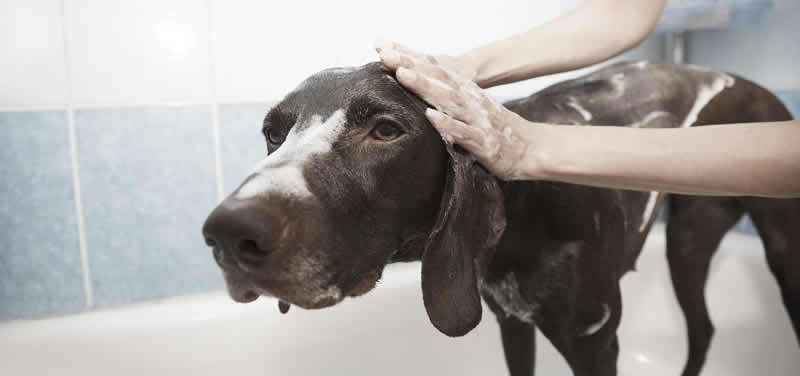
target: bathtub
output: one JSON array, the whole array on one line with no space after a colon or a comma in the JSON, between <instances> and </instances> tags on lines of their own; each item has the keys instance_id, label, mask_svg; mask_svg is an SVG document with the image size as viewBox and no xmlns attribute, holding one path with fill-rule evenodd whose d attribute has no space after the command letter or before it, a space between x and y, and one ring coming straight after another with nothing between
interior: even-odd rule
<instances>
[{"instance_id":1,"label":"bathtub","mask_svg":"<svg viewBox=\"0 0 800 376\"><path fill-rule=\"evenodd\" d=\"M371 293L325 310L306 311L293 307L287 315L279 314L276 301L264 298L250 304L235 304L221 291L148 303L57 317L0 323L0 375L456 375L506 375L498 331L492 314L485 307L483 323L465 337L452 339L438 333L428 321L423 308L419 283L419 263L388 266L380 285ZM778 290L766 268L759 239L745 235L728 234L713 262L707 296L717 330L703 375L800 375L800 351L779 298ZM621 352L618 363L621 375L678 376L685 360L686 344L684 324L670 286L664 256L663 227L656 226L638 263L638 272L628 274L622 281L625 308L620 329ZM538 336L537 371L539 375L571 375L565 363L545 338Z\"/></svg>"}]
</instances>

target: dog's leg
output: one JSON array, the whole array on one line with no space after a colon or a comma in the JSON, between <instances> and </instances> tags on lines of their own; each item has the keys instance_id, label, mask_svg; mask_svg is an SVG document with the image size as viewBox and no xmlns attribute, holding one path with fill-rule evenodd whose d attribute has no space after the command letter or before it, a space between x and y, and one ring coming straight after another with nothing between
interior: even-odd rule
<instances>
[{"instance_id":1,"label":"dog's leg","mask_svg":"<svg viewBox=\"0 0 800 376\"><path fill-rule=\"evenodd\" d=\"M765 248L768 265L780 288L784 305L791 319L798 341L800 341L800 232L800 200L784 200L760 198L748 198L745 203L748 211L759 233Z\"/></svg>"},{"instance_id":2,"label":"dog's leg","mask_svg":"<svg viewBox=\"0 0 800 376\"><path fill-rule=\"evenodd\" d=\"M511 376L531 376L534 374L535 359L535 339L536 327L534 323L523 321L516 317L506 313L503 306L499 304L493 294L483 294L484 300L495 315L500 328L500 330L506 364Z\"/></svg>"},{"instance_id":3,"label":"dog's leg","mask_svg":"<svg viewBox=\"0 0 800 376\"><path fill-rule=\"evenodd\" d=\"M498 316L506 363L511 376L534 376L535 356L535 325L523 322L514 317L508 317L502 318Z\"/></svg>"},{"instance_id":4,"label":"dog's leg","mask_svg":"<svg viewBox=\"0 0 800 376\"><path fill-rule=\"evenodd\" d=\"M621 299L618 285L614 284L612 291L601 289L597 292L603 303L591 305L598 308L585 312L574 312L567 308L569 303L558 304L554 307L544 307L543 313L543 320L539 328L564 358L567 362L575 376L615 376L617 372L617 362L619 347L616 333L621 317ZM593 319L587 321L588 316Z\"/></svg>"},{"instance_id":5,"label":"dog's leg","mask_svg":"<svg viewBox=\"0 0 800 376\"><path fill-rule=\"evenodd\" d=\"M584 341L576 345L576 350L574 354L574 360L569 362L575 376L617 376L617 362L619 347L617 336L614 334L610 341L602 346L594 343L590 344Z\"/></svg>"},{"instance_id":6,"label":"dog's leg","mask_svg":"<svg viewBox=\"0 0 800 376\"><path fill-rule=\"evenodd\" d=\"M589 328L581 327L576 336L569 341L570 353L567 360L575 376L617 376L617 363L619 348L616 332L620 322L622 305L618 284L615 284L611 297L603 305L602 315L599 321Z\"/></svg>"},{"instance_id":7,"label":"dog's leg","mask_svg":"<svg viewBox=\"0 0 800 376\"><path fill-rule=\"evenodd\" d=\"M686 320L689 342L688 358L682 376L694 376L698 375L705 361L707 352L714 330L707 309L704 291L711 259L723 236L738 220L743 214L744 208L733 199L729 198L701 197L674 195L669 200L669 216L667 226L667 254L673 285L678 301Z\"/></svg>"}]
</instances>

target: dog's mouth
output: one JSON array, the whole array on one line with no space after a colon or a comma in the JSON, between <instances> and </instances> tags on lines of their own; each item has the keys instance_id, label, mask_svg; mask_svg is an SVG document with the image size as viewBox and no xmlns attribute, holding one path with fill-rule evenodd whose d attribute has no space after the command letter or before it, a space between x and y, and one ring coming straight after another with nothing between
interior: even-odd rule
<instances>
[{"instance_id":1,"label":"dog's mouth","mask_svg":"<svg viewBox=\"0 0 800 376\"><path fill-rule=\"evenodd\" d=\"M335 284L331 284L324 288L314 288L312 293L299 295L294 291L277 291L269 290L259 287L257 283L245 280L229 273L224 273L228 292L231 299L239 303L250 303L256 300L261 296L274 297L278 298L278 308L281 313L287 313L293 304L305 309L322 309L338 304L347 297L357 297L370 291L376 286L382 275L382 270L378 269L363 274L355 283L347 284L347 288L341 288Z\"/></svg>"},{"instance_id":2,"label":"dog's mouth","mask_svg":"<svg viewBox=\"0 0 800 376\"><path fill-rule=\"evenodd\" d=\"M234 294L232 292L230 295L233 300L239 303L249 303L254 301L258 299L261 295L253 290L246 290L242 292ZM285 302L281 300L278 300L278 308L280 313L285 314L290 310L291 304Z\"/></svg>"}]
</instances>

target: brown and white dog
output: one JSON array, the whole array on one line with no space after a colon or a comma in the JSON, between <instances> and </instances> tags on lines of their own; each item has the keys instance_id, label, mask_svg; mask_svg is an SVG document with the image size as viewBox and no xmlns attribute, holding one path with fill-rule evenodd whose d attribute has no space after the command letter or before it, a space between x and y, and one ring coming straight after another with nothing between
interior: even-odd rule
<instances>
[{"instance_id":1,"label":"brown and white dog","mask_svg":"<svg viewBox=\"0 0 800 376\"><path fill-rule=\"evenodd\" d=\"M534 366L534 331L537 326L567 360L575 375L615 375L618 344L616 335L621 309L619 278L632 269L664 195L659 193L605 189L541 181L497 181L460 149L445 144L423 115L426 104L402 88L385 68L375 62L361 67L330 69L311 76L269 111L262 126L269 154L249 177L209 215L202 232L224 276L232 299L244 303L263 295L277 297L283 313L293 304L307 309L327 307L372 290L387 263L421 260L424 304L433 326L448 336L466 335L481 319L481 295L499 320L507 364L512 375L532 375ZM697 67L643 62L613 64L581 78L557 84L529 97L509 102L504 105L528 120L569 125L620 124L641 128L683 127L723 123L788 120L792 116L773 94L741 77ZM746 213L750 215L764 243L768 261L782 291L784 302L797 332L800 321L800 200L735 197L725 198L672 195L668 201L667 252L675 289L688 325L690 348L684 375L699 374L713 331L705 303L704 290L710 259L724 234Z\"/></svg>"}]
</instances>

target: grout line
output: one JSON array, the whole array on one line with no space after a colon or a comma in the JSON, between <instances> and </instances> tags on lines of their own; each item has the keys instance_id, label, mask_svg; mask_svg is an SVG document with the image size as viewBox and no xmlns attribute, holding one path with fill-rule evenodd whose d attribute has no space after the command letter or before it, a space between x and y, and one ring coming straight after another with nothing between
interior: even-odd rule
<instances>
[{"instance_id":1,"label":"grout line","mask_svg":"<svg viewBox=\"0 0 800 376\"><path fill-rule=\"evenodd\" d=\"M62 105L41 105L4 107L0 106L0 112L19 112L42 111L50 111L65 110L69 107L76 109L108 109L146 107L170 107L193 106L216 104L220 105L257 104L271 104L276 102L275 98L270 99L262 98L254 98L256 99L240 100L202 101L192 102L135 102L120 104L73 104L70 106L66 104Z\"/></svg>"},{"instance_id":2,"label":"grout line","mask_svg":"<svg viewBox=\"0 0 800 376\"><path fill-rule=\"evenodd\" d=\"M107 109L124 108L147 107L174 107L187 106L212 105L263 104L272 105L281 99L279 98L255 98L251 99L207 101L187 102L136 102L121 104L97 104L47 105L20 106L6 107L0 107L0 112L19 112L48 111L67 110L68 108L77 109ZM782 86L767 87L767 89L776 94L784 92L796 92L800 91L800 87ZM496 100L509 100L523 97L531 94L522 94L511 96L507 95L491 96Z\"/></svg>"},{"instance_id":3,"label":"grout line","mask_svg":"<svg viewBox=\"0 0 800 376\"><path fill-rule=\"evenodd\" d=\"M205 3L207 10L208 34L208 42L209 86L212 99L211 108L212 126L213 148L215 168L217 203L221 202L224 197L224 180L220 141L219 119L219 115L218 111L219 107L216 96L215 73L215 69L213 43L214 30L213 26L213 15L211 1L207 0Z\"/></svg>"},{"instance_id":4,"label":"grout line","mask_svg":"<svg viewBox=\"0 0 800 376\"><path fill-rule=\"evenodd\" d=\"M212 127L213 141L215 168L217 201L220 202L224 199L224 181L222 161L221 155L220 138L218 115L218 104L211 104Z\"/></svg>"},{"instance_id":5,"label":"grout line","mask_svg":"<svg viewBox=\"0 0 800 376\"><path fill-rule=\"evenodd\" d=\"M85 227L80 180L80 173L74 112L72 101L72 83L70 77L70 67L69 58L67 22L66 11L66 0L61 0L62 39L64 59L65 79L67 87L67 104L66 108L72 169L72 180L79 239L79 244L83 282L87 308L94 307L94 302L93 289L91 281L91 277Z\"/></svg>"},{"instance_id":6,"label":"grout line","mask_svg":"<svg viewBox=\"0 0 800 376\"><path fill-rule=\"evenodd\" d=\"M37 111L41 112L48 111L65 111L68 107L64 105L58 106L50 106L44 105L42 106L31 106L9 107L0 107L0 112L32 112Z\"/></svg>"},{"instance_id":7,"label":"grout line","mask_svg":"<svg viewBox=\"0 0 800 376\"><path fill-rule=\"evenodd\" d=\"M77 141L74 117L74 110L70 108L67 111L69 135L70 149L72 164L72 176L74 197L77 221L78 228L81 262L84 289L86 298L86 304L88 308L93 307L94 303L87 245L82 200L77 145Z\"/></svg>"}]
</instances>

